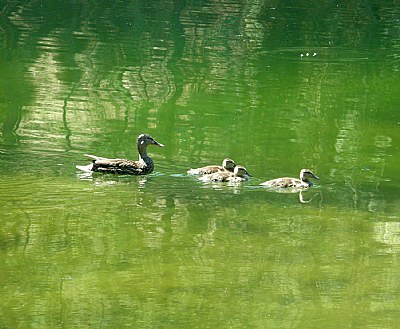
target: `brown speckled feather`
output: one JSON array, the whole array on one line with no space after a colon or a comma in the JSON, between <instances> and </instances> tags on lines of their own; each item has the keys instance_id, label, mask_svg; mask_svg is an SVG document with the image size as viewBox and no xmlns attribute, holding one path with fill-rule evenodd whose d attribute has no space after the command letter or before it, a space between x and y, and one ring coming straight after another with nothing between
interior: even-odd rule
<instances>
[{"instance_id":1,"label":"brown speckled feather","mask_svg":"<svg viewBox=\"0 0 400 329\"><path fill-rule=\"evenodd\" d=\"M234 169L236 165L232 159L226 158L223 161L222 166L216 165L211 165L194 169L191 169L187 171L188 174L193 175L204 175L227 171L233 173Z\"/></svg>"},{"instance_id":2,"label":"brown speckled feather","mask_svg":"<svg viewBox=\"0 0 400 329\"><path fill-rule=\"evenodd\" d=\"M291 189L289 188L298 189L306 189L311 186L313 185L311 178L313 178L319 180L319 178L308 169L302 169L300 172L300 179L289 177L284 177L271 180L261 183L260 185L271 187L282 188L282 189L286 188Z\"/></svg>"},{"instance_id":3,"label":"brown speckled feather","mask_svg":"<svg viewBox=\"0 0 400 329\"><path fill-rule=\"evenodd\" d=\"M247 171L243 166L236 166L233 173L226 170L224 171L217 172L200 177L199 180L205 181L206 182L227 182L236 183L245 181L249 178L250 174Z\"/></svg>"}]
</instances>

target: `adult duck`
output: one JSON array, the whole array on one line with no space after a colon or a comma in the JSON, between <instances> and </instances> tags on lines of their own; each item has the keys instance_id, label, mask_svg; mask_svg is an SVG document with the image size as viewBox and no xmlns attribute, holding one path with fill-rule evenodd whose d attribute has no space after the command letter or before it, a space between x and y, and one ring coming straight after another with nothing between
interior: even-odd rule
<instances>
[{"instance_id":1,"label":"adult duck","mask_svg":"<svg viewBox=\"0 0 400 329\"><path fill-rule=\"evenodd\" d=\"M227 171L222 171L210 174L204 175L198 179L207 182L229 182L236 183L246 181L251 176L248 172L245 167L241 166L237 165L239 166L235 166L233 173L226 170Z\"/></svg>"},{"instance_id":2,"label":"adult duck","mask_svg":"<svg viewBox=\"0 0 400 329\"><path fill-rule=\"evenodd\" d=\"M236 165L234 161L232 159L226 158L223 161L222 166L215 165L211 165L194 169L191 169L187 171L188 174L193 175L204 175L211 174L219 172L227 171L233 173L234 169Z\"/></svg>"},{"instance_id":3,"label":"adult duck","mask_svg":"<svg viewBox=\"0 0 400 329\"><path fill-rule=\"evenodd\" d=\"M307 169L302 169L300 172L300 179L288 177L284 177L271 180L269 180L260 184L261 185L269 187L282 188L302 189L306 189L313 185L313 183L310 178L313 178L319 180L320 178L315 175L311 170Z\"/></svg>"},{"instance_id":4,"label":"adult duck","mask_svg":"<svg viewBox=\"0 0 400 329\"><path fill-rule=\"evenodd\" d=\"M88 172L95 172L119 174L136 175L145 175L151 173L154 169L154 162L147 153L147 145L156 145L160 147L164 147L164 145L158 142L148 134L142 134L137 137L136 143L139 155L139 159L137 161L125 159L112 159L86 154L84 155L92 159L92 163L86 166L75 166L79 169Z\"/></svg>"}]
</instances>

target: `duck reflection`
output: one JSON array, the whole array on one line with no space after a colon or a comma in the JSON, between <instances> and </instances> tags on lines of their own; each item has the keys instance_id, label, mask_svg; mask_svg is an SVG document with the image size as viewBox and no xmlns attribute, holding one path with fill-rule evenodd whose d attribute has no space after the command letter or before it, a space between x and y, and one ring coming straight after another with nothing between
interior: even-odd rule
<instances>
[{"instance_id":1,"label":"duck reflection","mask_svg":"<svg viewBox=\"0 0 400 329\"><path fill-rule=\"evenodd\" d=\"M304 204L309 203L318 195L320 195L320 191L315 192L315 189L313 192L308 189L288 188L284 189L280 188L268 188L267 191L272 193L289 194L298 194L298 198L300 202Z\"/></svg>"},{"instance_id":2,"label":"duck reflection","mask_svg":"<svg viewBox=\"0 0 400 329\"><path fill-rule=\"evenodd\" d=\"M148 181L147 176L136 176L132 177L131 175L116 175L110 174L106 175L102 174L96 174L92 172L77 172L76 175L79 180L86 181L92 181L97 186L108 186L116 184L131 184L134 180L140 188L144 187Z\"/></svg>"}]
</instances>

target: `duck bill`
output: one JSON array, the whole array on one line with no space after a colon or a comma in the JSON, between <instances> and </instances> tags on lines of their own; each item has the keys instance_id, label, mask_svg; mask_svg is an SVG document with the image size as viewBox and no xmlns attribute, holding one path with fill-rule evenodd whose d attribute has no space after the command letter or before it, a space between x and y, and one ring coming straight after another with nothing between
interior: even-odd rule
<instances>
[{"instance_id":1,"label":"duck bill","mask_svg":"<svg viewBox=\"0 0 400 329\"><path fill-rule=\"evenodd\" d=\"M160 147L164 147L165 145L154 140L154 143L152 144L159 146Z\"/></svg>"},{"instance_id":2,"label":"duck bill","mask_svg":"<svg viewBox=\"0 0 400 329\"><path fill-rule=\"evenodd\" d=\"M313 174L313 178L318 179L316 180L320 180L321 179L317 176Z\"/></svg>"}]
</instances>

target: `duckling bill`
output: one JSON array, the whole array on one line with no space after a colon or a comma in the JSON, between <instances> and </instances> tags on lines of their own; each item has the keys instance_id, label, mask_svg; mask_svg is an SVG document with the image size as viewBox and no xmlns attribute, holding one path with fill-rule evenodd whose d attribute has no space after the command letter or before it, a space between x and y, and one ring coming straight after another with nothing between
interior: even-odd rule
<instances>
[{"instance_id":1,"label":"duckling bill","mask_svg":"<svg viewBox=\"0 0 400 329\"><path fill-rule=\"evenodd\" d=\"M138 175L145 175L154 171L154 162L147 153L147 145L155 145L160 147L164 147L164 145L158 142L148 134L142 134L137 137L136 143L139 155L139 159L137 161L125 159L111 159L88 154L84 155L92 159L92 163L86 166L75 166L79 169L88 172L95 172L119 174Z\"/></svg>"}]
</instances>

